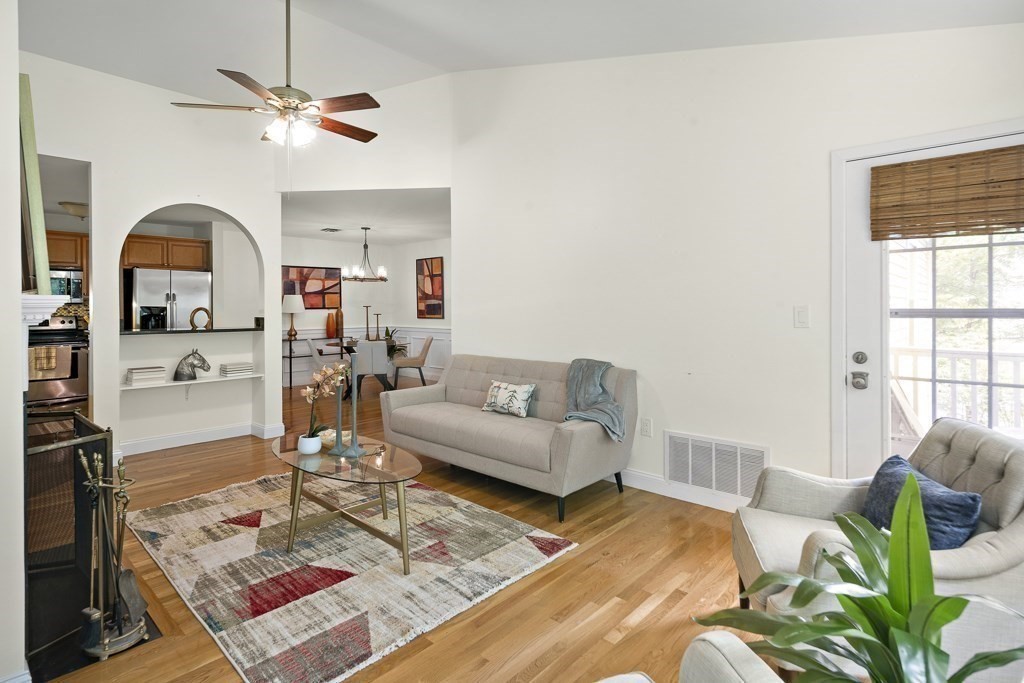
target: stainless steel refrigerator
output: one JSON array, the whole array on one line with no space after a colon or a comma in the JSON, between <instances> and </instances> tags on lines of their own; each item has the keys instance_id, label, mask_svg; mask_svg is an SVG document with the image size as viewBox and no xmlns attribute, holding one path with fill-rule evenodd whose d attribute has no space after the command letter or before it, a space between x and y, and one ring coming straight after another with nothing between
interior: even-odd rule
<instances>
[{"instance_id":1,"label":"stainless steel refrigerator","mask_svg":"<svg viewBox=\"0 0 1024 683\"><path fill-rule=\"evenodd\" d=\"M189 271L133 268L124 270L124 320L126 329L139 330L170 330L191 329L190 316L196 308L204 308L212 312L212 273L208 271ZM205 316L196 319L206 320Z\"/></svg>"}]
</instances>

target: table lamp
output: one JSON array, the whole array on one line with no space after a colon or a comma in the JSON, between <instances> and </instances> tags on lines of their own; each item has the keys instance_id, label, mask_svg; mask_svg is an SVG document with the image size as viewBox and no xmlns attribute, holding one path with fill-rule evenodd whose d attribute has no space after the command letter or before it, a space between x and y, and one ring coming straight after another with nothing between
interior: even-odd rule
<instances>
[{"instance_id":1,"label":"table lamp","mask_svg":"<svg viewBox=\"0 0 1024 683\"><path fill-rule=\"evenodd\" d=\"M295 313L299 313L305 311L302 295L284 295L282 307L282 312L290 314L291 320L291 324L288 333L288 340L295 340L297 337L297 332L294 326L294 317Z\"/></svg>"}]
</instances>

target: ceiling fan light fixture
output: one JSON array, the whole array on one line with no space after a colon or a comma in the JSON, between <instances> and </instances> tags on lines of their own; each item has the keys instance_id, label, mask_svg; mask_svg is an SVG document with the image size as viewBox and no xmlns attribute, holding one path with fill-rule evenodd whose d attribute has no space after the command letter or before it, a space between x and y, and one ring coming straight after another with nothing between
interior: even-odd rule
<instances>
[{"instance_id":1,"label":"ceiling fan light fixture","mask_svg":"<svg viewBox=\"0 0 1024 683\"><path fill-rule=\"evenodd\" d=\"M66 201L61 201L57 203L69 214L74 217L78 218L83 221L89 216L89 205L86 203Z\"/></svg>"}]
</instances>

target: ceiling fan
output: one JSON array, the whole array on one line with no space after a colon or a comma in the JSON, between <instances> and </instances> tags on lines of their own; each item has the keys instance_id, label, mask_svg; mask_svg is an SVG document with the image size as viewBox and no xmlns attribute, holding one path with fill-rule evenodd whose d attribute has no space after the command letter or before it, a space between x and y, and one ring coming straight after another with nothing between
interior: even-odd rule
<instances>
[{"instance_id":1,"label":"ceiling fan","mask_svg":"<svg viewBox=\"0 0 1024 683\"><path fill-rule=\"evenodd\" d=\"M285 0L286 16L286 86L266 88L251 77L241 72L224 69L216 69L222 74L257 95L265 104L261 106L231 105L218 105L172 102L174 106L192 108L238 111L248 111L263 114L273 114L275 118L267 127L262 138L283 145L302 146L314 140L317 127L365 143L376 137L377 133L335 120L324 115L333 113L378 108L380 104L367 93L352 94L314 100L306 91L291 87L291 0Z\"/></svg>"}]
</instances>

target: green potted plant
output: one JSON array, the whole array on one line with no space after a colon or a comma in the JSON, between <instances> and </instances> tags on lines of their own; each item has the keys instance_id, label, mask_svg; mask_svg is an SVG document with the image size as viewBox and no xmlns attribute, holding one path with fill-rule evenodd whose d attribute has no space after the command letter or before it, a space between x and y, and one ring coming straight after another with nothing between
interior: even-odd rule
<instances>
[{"instance_id":1,"label":"green potted plant","mask_svg":"<svg viewBox=\"0 0 1024 683\"><path fill-rule=\"evenodd\" d=\"M392 343L387 344L389 361L397 357L403 357L407 355L407 350L408 348L406 344ZM386 326L385 331L385 340L388 342L394 341L394 336L398 333L398 328L392 329Z\"/></svg>"},{"instance_id":2,"label":"green potted plant","mask_svg":"<svg viewBox=\"0 0 1024 683\"><path fill-rule=\"evenodd\" d=\"M842 609L808 616L780 615L736 608L726 609L695 620L702 625L731 627L766 637L748 645L753 651L804 669L796 680L806 683L863 680L841 669L835 660L846 660L865 670L873 683L961 683L980 671L1004 666L1024 658L1024 647L975 654L956 672L949 673L949 657L940 644L942 628L959 618L969 603L979 603L1024 619L1024 615L995 600L979 595L939 595L935 593L928 534L917 479L909 475L894 509L891 533L877 530L866 518L853 513L835 515L835 519L855 553L823 551L823 559L836 569L839 581L827 581L781 572L766 572L749 587L745 596L775 585L795 586L791 605L799 610L823 593L835 595Z\"/></svg>"},{"instance_id":3,"label":"green potted plant","mask_svg":"<svg viewBox=\"0 0 1024 683\"><path fill-rule=\"evenodd\" d=\"M302 454L311 454L319 452L322 447L320 433L328 427L325 425L316 423L316 401L321 398L331 396L349 374L349 368L337 363L332 366L324 365L321 370L312 374L313 385L305 387L299 391L310 405L310 416L308 430L299 437L297 449Z\"/></svg>"}]
</instances>

